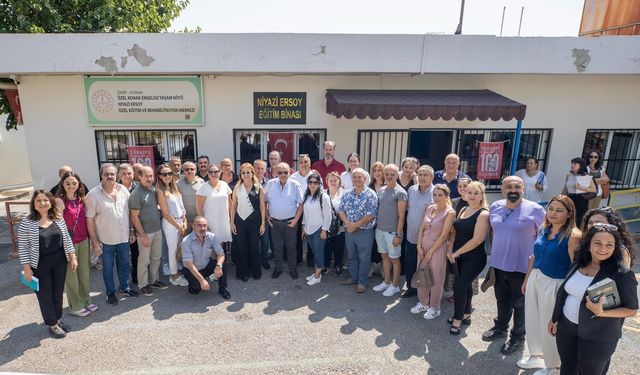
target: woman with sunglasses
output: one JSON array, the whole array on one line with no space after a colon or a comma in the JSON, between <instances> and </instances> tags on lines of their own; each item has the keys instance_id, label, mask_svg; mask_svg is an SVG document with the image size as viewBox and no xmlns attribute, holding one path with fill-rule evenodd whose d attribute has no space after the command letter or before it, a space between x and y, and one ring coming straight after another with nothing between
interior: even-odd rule
<instances>
[{"instance_id":1,"label":"woman with sunglasses","mask_svg":"<svg viewBox=\"0 0 640 375\"><path fill-rule=\"evenodd\" d=\"M621 248L622 242L615 225L596 223L586 234L575 256L574 262L567 277L558 292L552 317L548 325L548 333L555 337L561 363L560 374L598 375L607 373L611 359L621 335L625 318L635 316L638 309L637 282L634 272L624 265ZM601 297L594 303L587 294L588 287L607 278L611 279L616 285L620 300L618 306L606 310L603 305L606 299Z\"/></svg>"},{"instance_id":2,"label":"woman with sunglasses","mask_svg":"<svg viewBox=\"0 0 640 375\"><path fill-rule=\"evenodd\" d=\"M79 176L73 172L66 172L62 177L58 186L56 201L58 212L64 219L75 249L78 265L77 272L71 272L69 264L66 275L65 286L71 314L77 316L84 317L98 310L98 306L91 302L89 273L90 267L90 256L85 207L86 190Z\"/></svg>"},{"instance_id":3,"label":"woman with sunglasses","mask_svg":"<svg viewBox=\"0 0 640 375\"><path fill-rule=\"evenodd\" d=\"M236 277L244 282L248 281L250 273L254 279L261 279L260 242L260 237L265 231L265 220L266 206L264 195L264 190L257 178L253 166L249 163L243 163L240 168L240 182L235 186L230 209L231 216L230 227L232 233L237 236L238 246L238 252L236 258Z\"/></svg>"},{"instance_id":4,"label":"woman with sunglasses","mask_svg":"<svg viewBox=\"0 0 640 375\"><path fill-rule=\"evenodd\" d=\"M230 208L233 192L227 183L219 179L221 171L219 167L215 164L210 164L208 170L209 180L200 187L196 194L196 208L198 216L203 216L207 219L209 231L215 234L217 239L220 240L225 251L230 250L228 245L232 240L230 225Z\"/></svg>"},{"instance_id":5,"label":"woman with sunglasses","mask_svg":"<svg viewBox=\"0 0 640 375\"><path fill-rule=\"evenodd\" d=\"M477 181L472 181L467 188L467 198L468 206L462 210L454 222L449 241L449 250L447 256L450 263L457 264L457 271L453 287L455 299L454 304L454 316L447 321L451 324L449 333L458 336L461 332L461 324L469 325L471 321L470 317L472 305L473 290L472 286L473 280L484 270L487 260L484 243L489 229L489 215L484 185Z\"/></svg>"},{"instance_id":6,"label":"woman with sunglasses","mask_svg":"<svg viewBox=\"0 0 640 375\"><path fill-rule=\"evenodd\" d=\"M182 200L182 196L173 177L171 169L166 163L157 168L156 196L162 216L162 227L165 237L168 250L168 259L170 275L169 281L171 285L178 286L188 286L188 282L184 276L178 272L178 265L176 257L178 246L185 234L187 222L186 219L186 211Z\"/></svg>"},{"instance_id":7,"label":"woman with sunglasses","mask_svg":"<svg viewBox=\"0 0 640 375\"><path fill-rule=\"evenodd\" d=\"M551 199L547 208L544 223L534 244L533 254L529 259L527 272L522 287L522 292L525 296L525 318L526 338L529 352L529 356L518 361L517 366L522 369L543 368L536 375L548 374L561 365L554 338L545 333L545 329L552 315L556 296L573 260L574 252L580 245L581 233L575 226L575 207L571 199L563 195L558 195Z\"/></svg>"},{"instance_id":8,"label":"woman with sunglasses","mask_svg":"<svg viewBox=\"0 0 640 375\"><path fill-rule=\"evenodd\" d=\"M603 185L608 185L610 180L606 174L603 166L602 155L600 151L594 149L589 152L587 163L587 172L592 176L597 187L597 193L595 198L589 201L589 209L591 209L599 207L602 199L603 191Z\"/></svg>"},{"instance_id":9,"label":"woman with sunglasses","mask_svg":"<svg viewBox=\"0 0 640 375\"><path fill-rule=\"evenodd\" d=\"M303 208L302 239L306 238L314 254L315 272L311 275L307 277L307 285L314 285L320 283L322 276L322 269L324 266L324 250L327 237L327 233L330 228L332 219L332 214L331 207L332 203L330 197L324 193L321 187L321 176L314 170L307 180L307 188L303 200Z\"/></svg>"},{"instance_id":10,"label":"woman with sunglasses","mask_svg":"<svg viewBox=\"0 0 640 375\"><path fill-rule=\"evenodd\" d=\"M589 203L589 199L585 199L585 193L596 193L596 187L593 180L587 172L587 165L583 158L573 158L571 161L571 166L570 173L566 175L565 185L562 192L562 195L567 195L574 203L576 210L576 224L579 228L582 224L582 220L584 215L588 209ZM588 183L584 181L588 179Z\"/></svg>"},{"instance_id":11,"label":"woman with sunglasses","mask_svg":"<svg viewBox=\"0 0 640 375\"><path fill-rule=\"evenodd\" d=\"M629 232L626 223L611 207L605 206L590 210L584 215L582 231L585 233L595 224L599 223L606 224L611 224L618 228L618 233L621 238L621 248L625 265L629 268L634 266L636 254L636 249L635 242L632 236Z\"/></svg>"}]
</instances>

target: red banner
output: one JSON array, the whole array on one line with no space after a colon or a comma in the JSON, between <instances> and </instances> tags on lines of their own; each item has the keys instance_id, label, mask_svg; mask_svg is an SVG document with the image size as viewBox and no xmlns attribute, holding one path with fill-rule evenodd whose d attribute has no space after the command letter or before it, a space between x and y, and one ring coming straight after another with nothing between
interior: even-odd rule
<instances>
[{"instance_id":1,"label":"red banner","mask_svg":"<svg viewBox=\"0 0 640 375\"><path fill-rule=\"evenodd\" d=\"M4 89L4 92L7 99L14 115L16 120L17 124L22 125L24 124L22 115L20 102L18 92L18 90L8 89Z\"/></svg>"},{"instance_id":2,"label":"red banner","mask_svg":"<svg viewBox=\"0 0 640 375\"><path fill-rule=\"evenodd\" d=\"M287 163L290 167L294 165L293 163L295 159L295 142L294 144L295 134L292 132L269 132L269 152L274 151L280 151L282 161Z\"/></svg>"},{"instance_id":3,"label":"red banner","mask_svg":"<svg viewBox=\"0 0 640 375\"><path fill-rule=\"evenodd\" d=\"M155 171L154 155L153 150L153 146L128 146L127 150L129 163L133 165L135 163L140 163L145 166L149 166Z\"/></svg>"},{"instance_id":4,"label":"red banner","mask_svg":"<svg viewBox=\"0 0 640 375\"><path fill-rule=\"evenodd\" d=\"M479 142L477 179L479 180L484 179L502 179L502 164L504 144L503 142Z\"/></svg>"}]
</instances>

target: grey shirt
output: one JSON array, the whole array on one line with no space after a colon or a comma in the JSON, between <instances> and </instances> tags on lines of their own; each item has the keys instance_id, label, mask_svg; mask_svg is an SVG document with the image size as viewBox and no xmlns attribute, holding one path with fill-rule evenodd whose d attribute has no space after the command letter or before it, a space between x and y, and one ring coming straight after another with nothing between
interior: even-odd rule
<instances>
[{"instance_id":1,"label":"grey shirt","mask_svg":"<svg viewBox=\"0 0 640 375\"><path fill-rule=\"evenodd\" d=\"M378 204L377 229L388 232L396 232L398 221L398 201L407 201L407 192L398 184L391 191L387 186L383 186L378 195Z\"/></svg>"},{"instance_id":2,"label":"grey shirt","mask_svg":"<svg viewBox=\"0 0 640 375\"><path fill-rule=\"evenodd\" d=\"M420 226L424 218L425 211L428 206L433 203L433 195L434 185L432 184L423 192L419 190L419 185L414 185L409 188L408 193L407 229L406 237L407 241L413 244L417 244Z\"/></svg>"},{"instance_id":3,"label":"grey shirt","mask_svg":"<svg viewBox=\"0 0 640 375\"><path fill-rule=\"evenodd\" d=\"M150 190L140 184L131 192L128 203L130 210L139 210L139 219L145 233L154 233L161 230L161 215L158 206L155 186Z\"/></svg>"},{"instance_id":4,"label":"grey shirt","mask_svg":"<svg viewBox=\"0 0 640 375\"><path fill-rule=\"evenodd\" d=\"M192 184L186 181L185 177L183 177L178 181L177 186L182 196L182 200L186 211L187 222L191 223L197 214L196 207L196 192L205 181L196 175Z\"/></svg>"},{"instance_id":5,"label":"grey shirt","mask_svg":"<svg viewBox=\"0 0 640 375\"><path fill-rule=\"evenodd\" d=\"M188 261L193 263L197 270L203 270L208 264L214 251L218 255L223 254L224 251L214 233L210 232L205 233L203 244L198 243L196 234L192 232L183 239L182 244L182 261L185 268Z\"/></svg>"}]
</instances>

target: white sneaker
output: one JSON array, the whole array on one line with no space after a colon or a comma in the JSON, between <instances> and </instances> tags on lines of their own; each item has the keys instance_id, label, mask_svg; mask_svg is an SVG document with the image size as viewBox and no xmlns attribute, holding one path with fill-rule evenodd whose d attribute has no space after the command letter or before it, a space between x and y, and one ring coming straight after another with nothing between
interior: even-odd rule
<instances>
[{"instance_id":1,"label":"white sneaker","mask_svg":"<svg viewBox=\"0 0 640 375\"><path fill-rule=\"evenodd\" d=\"M209 276L209 280L212 282L217 281L218 279L216 274L215 272L213 273Z\"/></svg>"},{"instance_id":2,"label":"white sneaker","mask_svg":"<svg viewBox=\"0 0 640 375\"><path fill-rule=\"evenodd\" d=\"M416 302L418 303L413 307L410 310L411 313L416 314L426 311L429 309L429 306L422 305L420 302Z\"/></svg>"},{"instance_id":3,"label":"white sneaker","mask_svg":"<svg viewBox=\"0 0 640 375\"><path fill-rule=\"evenodd\" d=\"M527 356L529 357L524 357L517 361L516 366L522 369L528 370L526 369L544 368L545 366L544 359L538 356Z\"/></svg>"},{"instance_id":4,"label":"white sneaker","mask_svg":"<svg viewBox=\"0 0 640 375\"><path fill-rule=\"evenodd\" d=\"M400 288L392 285L391 285L383 292L383 296L390 297L400 292Z\"/></svg>"},{"instance_id":5,"label":"white sneaker","mask_svg":"<svg viewBox=\"0 0 640 375\"><path fill-rule=\"evenodd\" d=\"M308 281L314 278L315 278L315 273L310 274L312 275L306 277L307 282Z\"/></svg>"},{"instance_id":6,"label":"white sneaker","mask_svg":"<svg viewBox=\"0 0 640 375\"><path fill-rule=\"evenodd\" d=\"M163 264L163 266L162 267L164 276L168 276L170 275L170 271L169 266L168 264Z\"/></svg>"},{"instance_id":7,"label":"white sneaker","mask_svg":"<svg viewBox=\"0 0 640 375\"><path fill-rule=\"evenodd\" d=\"M553 368L543 368L533 373L533 375L559 375L560 373L559 369Z\"/></svg>"},{"instance_id":8,"label":"white sneaker","mask_svg":"<svg viewBox=\"0 0 640 375\"><path fill-rule=\"evenodd\" d=\"M180 274L177 278L173 279L174 278L169 278L170 284L176 286L181 286L185 287L189 285L188 281L186 280L182 274Z\"/></svg>"},{"instance_id":9,"label":"white sneaker","mask_svg":"<svg viewBox=\"0 0 640 375\"><path fill-rule=\"evenodd\" d=\"M322 275L321 275L317 278L313 275L312 274L311 279L308 279L307 284L307 285L311 286L320 283L322 278Z\"/></svg>"},{"instance_id":10,"label":"white sneaker","mask_svg":"<svg viewBox=\"0 0 640 375\"><path fill-rule=\"evenodd\" d=\"M384 281L379 284L373 287L373 291L379 292L384 291L389 288L392 284L386 284Z\"/></svg>"},{"instance_id":11,"label":"white sneaker","mask_svg":"<svg viewBox=\"0 0 640 375\"><path fill-rule=\"evenodd\" d=\"M440 310L437 310L431 307L429 307L425 314L423 316L424 319L430 320L440 316L441 312Z\"/></svg>"}]
</instances>

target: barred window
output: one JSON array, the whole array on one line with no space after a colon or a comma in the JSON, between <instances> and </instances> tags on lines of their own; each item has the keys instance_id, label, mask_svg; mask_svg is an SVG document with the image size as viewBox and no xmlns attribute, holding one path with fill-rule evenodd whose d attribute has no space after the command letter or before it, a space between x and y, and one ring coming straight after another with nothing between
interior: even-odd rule
<instances>
[{"instance_id":1,"label":"barred window","mask_svg":"<svg viewBox=\"0 0 640 375\"><path fill-rule=\"evenodd\" d=\"M592 150L598 150L603 156L603 165L605 169L605 173L610 177L612 189L630 189L640 187L640 129L587 129L585 140L583 147L582 156L586 158Z\"/></svg>"}]
</instances>

